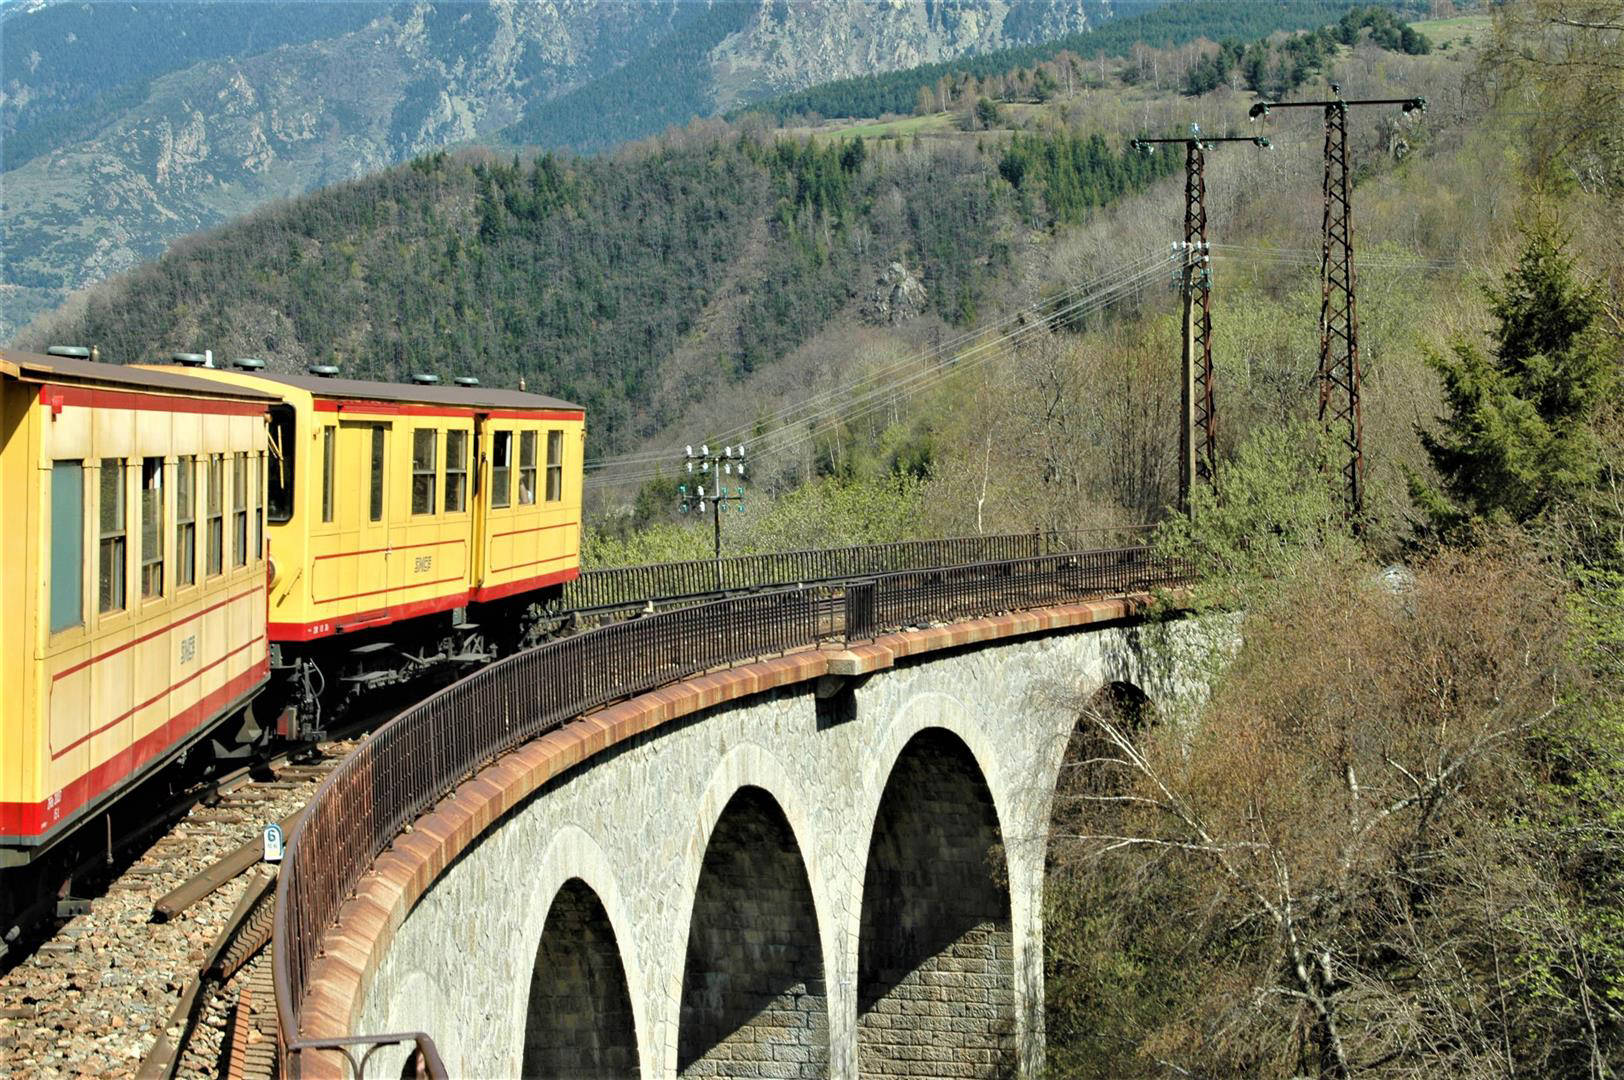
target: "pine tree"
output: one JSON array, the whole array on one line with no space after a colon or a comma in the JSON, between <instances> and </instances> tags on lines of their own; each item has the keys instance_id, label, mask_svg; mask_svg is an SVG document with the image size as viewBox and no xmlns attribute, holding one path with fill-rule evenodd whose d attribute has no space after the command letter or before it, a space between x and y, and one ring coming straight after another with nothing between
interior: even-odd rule
<instances>
[{"instance_id":1,"label":"pine tree","mask_svg":"<svg viewBox=\"0 0 1624 1080\"><path fill-rule=\"evenodd\" d=\"M1489 335L1491 353L1467 341L1457 342L1449 355L1432 353L1428 359L1443 380L1447 415L1438 418L1441 428L1420 432L1421 440L1442 481L1442 491L1411 475L1411 494L1431 531L1442 540L1457 540L1483 524L1528 523L1595 484L1601 461L1593 419L1612 385L1616 363L1595 321L1601 305L1594 290L1578 281L1562 241L1548 225L1527 229L1518 265L1506 275L1500 287L1486 290L1497 326Z\"/></svg>"}]
</instances>

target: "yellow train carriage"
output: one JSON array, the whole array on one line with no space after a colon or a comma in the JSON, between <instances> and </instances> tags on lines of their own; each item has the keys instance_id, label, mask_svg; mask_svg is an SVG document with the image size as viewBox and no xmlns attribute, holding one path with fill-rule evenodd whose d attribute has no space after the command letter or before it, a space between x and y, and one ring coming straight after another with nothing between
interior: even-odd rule
<instances>
[{"instance_id":1,"label":"yellow train carriage","mask_svg":"<svg viewBox=\"0 0 1624 1080\"><path fill-rule=\"evenodd\" d=\"M581 407L546 396L467 385L395 384L337 378L332 375L273 375L251 370L198 369L197 376L274 393L281 402L271 410L271 549L270 637L278 643L314 642L450 611L466 621L471 607L537 598L578 574L585 416Z\"/></svg>"},{"instance_id":2,"label":"yellow train carriage","mask_svg":"<svg viewBox=\"0 0 1624 1080\"><path fill-rule=\"evenodd\" d=\"M268 396L249 388L222 386L177 374L4 350L0 352L0 410L5 432L0 458L0 502L8 516L1 534L0 582L5 618L0 620L0 865L22 864L64 832L244 706L265 685L268 669L264 557Z\"/></svg>"}]
</instances>

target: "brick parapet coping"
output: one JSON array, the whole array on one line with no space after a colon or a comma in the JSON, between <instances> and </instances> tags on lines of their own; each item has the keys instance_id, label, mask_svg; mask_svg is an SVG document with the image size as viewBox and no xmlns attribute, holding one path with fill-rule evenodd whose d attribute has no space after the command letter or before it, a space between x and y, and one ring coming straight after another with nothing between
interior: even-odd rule
<instances>
[{"instance_id":1,"label":"brick parapet coping","mask_svg":"<svg viewBox=\"0 0 1624 1080\"><path fill-rule=\"evenodd\" d=\"M872 642L835 651L820 648L742 664L656 690L577 719L502 756L461 785L403 833L376 860L323 939L301 1008L302 1039L349 1036L364 1004L363 994L397 929L439 875L491 825L547 783L607 749L670 722L724 703L827 676L855 677L892 667L900 658L1120 620L1144 613L1151 597L1136 595L1025 611L880 636ZM308 1078L344 1077L342 1057L331 1052L301 1052L301 1074Z\"/></svg>"}]
</instances>

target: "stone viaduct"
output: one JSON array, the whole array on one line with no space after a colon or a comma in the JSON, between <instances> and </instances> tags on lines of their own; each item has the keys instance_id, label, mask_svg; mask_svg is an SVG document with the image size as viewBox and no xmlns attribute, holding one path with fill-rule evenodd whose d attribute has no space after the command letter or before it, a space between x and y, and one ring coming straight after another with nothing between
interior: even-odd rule
<instances>
[{"instance_id":1,"label":"stone viaduct","mask_svg":"<svg viewBox=\"0 0 1624 1080\"><path fill-rule=\"evenodd\" d=\"M739 666L617 705L520 748L466 783L380 857L328 939L305 1002L305 1037L425 1030L455 1077L992 1077L1036 1074L1043 1058L1042 888L1052 795L1080 703L1105 690L1150 700L1163 720L1189 710L1205 691L1195 670L1167 659L1222 628L1196 619L1142 625L1135 601L1109 599L895 634L858 648L813 650ZM368 1075L400 1075L404 1049L376 1054ZM325 1074L339 1063L305 1051L304 1074Z\"/></svg>"}]
</instances>

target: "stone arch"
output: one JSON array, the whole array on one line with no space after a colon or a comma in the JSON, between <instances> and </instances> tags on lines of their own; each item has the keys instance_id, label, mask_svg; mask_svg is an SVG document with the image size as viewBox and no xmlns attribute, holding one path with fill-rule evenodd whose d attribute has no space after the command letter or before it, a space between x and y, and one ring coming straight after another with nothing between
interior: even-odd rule
<instances>
[{"instance_id":1,"label":"stone arch","mask_svg":"<svg viewBox=\"0 0 1624 1080\"><path fill-rule=\"evenodd\" d=\"M606 1080L637 1075L639 1066L635 1021L619 943L601 899L582 879L572 877L556 894L546 917L530 982L522 1052L522 1076L574 1080Z\"/></svg>"},{"instance_id":2,"label":"stone arch","mask_svg":"<svg viewBox=\"0 0 1624 1080\"><path fill-rule=\"evenodd\" d=\"M485 970L485 978L499 977L508 987L508 1023L503 1024L502 1073L506 1075L534 1075L525 1068L537 962L547 946L545 935L553 930L554 916L570 909L557 909L559 896L567 890L588 892L603 916L603 923L595 929L600 938L606 932L615 945L616 959L630 1005L630 1021L636 1050L631 1056L631 1068L599 1074L620 1077L652 1074L649 1064L648 992L633 933L636 926L609 857L593 836L576 824L559 827L534 865L513 882L527 878L525 895L513 899L523 906L522 934L505 974Z\"/></svg>"},{"instance_id":3,"label":"stone arch","mask_svg":"<svg viewBox=\"0 0 1624 1080\"><path fill-rule=\"evenodd\" d=\"M830 1072L829 1016L822 943L811 884L794 831L776 800L762 787L742 786L730 797L711 831L696 884L686 946L677 1038L677 1074L684 1077L750 1075L822 1077Z\"/></svg>"},{"instance_id":4,"label":"stone arch","mask_svg":"<svg viewBox=\"0 0 1624 1080\"><path fill-rule=\"evenodd\" d=\"M999 817L985 777L965 741L945 730L931 727L914 735L898 755L882 794L870 838L863 885L858 953L858 1052L860 1074L894 1076L999 1075L1015 1065L1015 980L1011 904Z\"/></svg>"}]
</instances>

